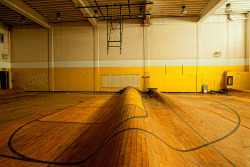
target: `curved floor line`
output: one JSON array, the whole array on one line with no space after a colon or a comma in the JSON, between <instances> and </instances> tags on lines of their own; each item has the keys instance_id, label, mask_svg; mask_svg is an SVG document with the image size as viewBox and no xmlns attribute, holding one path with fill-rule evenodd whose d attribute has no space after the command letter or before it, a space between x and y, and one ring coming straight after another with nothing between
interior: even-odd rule
<instances>
[{"instance_id":1,"label":"curved floor line","mask_svg":"<svg viewBox=\"0 0 250 167\"><path fill-rule=\"evenodd\" d=\"M220 138L214 141L213 143L220 141L226 138L231 135L240 127L241 123L241 119L239 115L236 111L229 107L223 104L221 105L223 105L230 109L237 115L238 121L238 122L235 128L229 133L223 137ZM172 111L174 111L175 114L180 118L181 118L181 120L185 123L193 130L202 138L207 142L207 140L205 139L196 131L180 116L168 103L164 98L160 96L169 107ZM211 99L210 101L212 101Z\"/></svg>"},{"instance_id":2,"label":"curved floor line","mask_svg":"<svg viewBox=\"0 0 250 167\"><path fill-rule=\"evenodd\" d=\"M192 129L201 137L207 142L206 144L190 149L184 150L178 149L173 147L166 142L162 139L153 133L148 131L144 129L138 128L132 128L124 129L116 133L110 137L107 137L107 138L103 140L103 142L96 150L83 160L75 162L52 162L39 160L27 157L17 152L16 151L12 146L12 140L15 134L21 129L25 126L35 121L35 120L29 122L18 128L11 136L9 140L8 145L10 149L12 152L22 158L18 159L19 160L41 163L59 165L78 165L83 163L90 159L95 155L111 140L116 136L121 133L126 131L133 130L138 130L143 131L147 133L152 135L162 142L167 146L174 150L181 152L188 152L196 150L202 148L220 141L230 136L231 135L239 128L241 121L240 117L236 111L225 105L227 107L233 111L234 111L238 118L238 123L235 129L225 136L211 142L209 142L200 135L183 119L174 111L164 99L160 96L176 114ZM115 129L125 122L131 119L136 118L143 118L148 117L147 112L144 107L145 114L147 115L143 116L131 117L125 120L116 126L108 136L113 133ZM5 157L16 159L18 158L5 155L0 154L0 156ZM233 165L229 160L228 161Z\"/></svg>"},{"instance_id":3,"label":"curved floor line","mask_svg":"<svg viewBox=\"0 0 250 167\"><path fill-rule=\"evenodd\" d=\"M214 112L213 110L207 108L197 107L183 106L179 107L182 108L196 108L202 110L200 109L206 110L213 113L214 114L215 114L223 118L235 123L235 124L239 124L238 123L237 121L234 121L222 115L217 113L218 112ZM217 107L216 108L226 111L230 113L235 114L234 112L231 112L227 110ZM242 124L239 126L241 126L245 128L250 129L250 128ZM239 115L241 118L245 116ZM213 106L212 104L211 106ZM173 108L175 108L174 106Z\"/></svg>"},{"instance_id":4,"label":"curved floor line","mask_svg":"<svg viewBox=\"0 0 250 167\"><path fill-rule=\"evenodd\" d=\"M37 122L51 123L59 123L72 124L102 124L100 123L91 123L85 122L87 123L83 122L67 122L53 121L45 121L37 120Z\"/></svg>"},{"instance_id":5,"label":"curved floor line","mask_svg":"<svg viewBox=\"0 0 250 167\"><path fill-rule=\"evenodd\" d=\"M212 144L213 144L222 140L225 139L230 136L240 127L241 123L241 119L238 113L234 110L228 106L224 104L217 102L215 103L218 103L225 106L226 107L230 109L236 114L238 118L238 122L236 128L235 126L234 130L229 133L221 138L218 139L212 142L209 143ZM181 120L185 123L197 134L198 134L204 141L209 142L202 136L193 128L176 112L163 97L158 93L158 94L163 100L170 108ZM221 153L212 145L210 146L213 148L220 154L233 166L235 166L232 162ZM204 98L204 99L214 102L216 102L212 100L208 99Z\"/></svg>"},{"instance_id":6,"label":"curved floor line","mask_svg":"<svg viewBox=\"0 0 250 167\"><path fill-rule=\"evenodd\" d=\"M39 118L34 120L33 120L25 124L20 127L13 133L9 139L8 144L9 149L15 154L20 157L22 158L18 160L23 160L32 162L43 163L49 164L64 165L69 165L69 163L60 163L54 162L55 160L52 162L47 161L39 160L25 156L18 152L13 148L12 143L13 138L17 132L27 125L33 122L38 121L42 118ZM122 124L127 121L134 118L144 118L148 117L147 111L139 106L134 104L127 104L123 106L116 109L117 110L125 106L133 105L136 106L146 113L146 115L144 116L139 116L131 117L125 120L116 126L111 132L108 136L113 133L113 131L117 128ZM45 117L55 114L57 112L50 114L46 116ZM108 137L103 141L105 142L108 138ZM0 154L1 157L6 156ZM69 107L69 108L73 106L73 105ZM58 112L62 111L60 110L61 111L56 111ZM108 119L109 120L111 117ZM106 120L105 122L107 122ZM74 165L73 163L72 165Z\"/></svg>"},{"instance_id":7,"label":"curved floor line","mask_svg":"<svg viewBox=\"0 0 250 167\"><path fill-rule=\"evenodd\" d=\"M98 148L91 154L87 157L84 159L80 161L72 162L52 162L39 160L27 157L17 158L19 157L13 157L5 155L0 154L0 156L8 158L20 160L32 162L43 163L47 164L62 165L78 165L83 163L90 159L94 156L110 141L115 137L120 134L126 131L135 130L137 130L145 132L155 137L162 142L167 146L174 150L181 152L189 152L197 150L212 144L218 141L215 141L208 143L205 144L194 148L185 150L179 149L173 147L167 143L162 139L153 133L148 131L144 129L138 128L126 128L128 129L124 129L116 133L107 140Z\"/></svg>"}]
</instances>

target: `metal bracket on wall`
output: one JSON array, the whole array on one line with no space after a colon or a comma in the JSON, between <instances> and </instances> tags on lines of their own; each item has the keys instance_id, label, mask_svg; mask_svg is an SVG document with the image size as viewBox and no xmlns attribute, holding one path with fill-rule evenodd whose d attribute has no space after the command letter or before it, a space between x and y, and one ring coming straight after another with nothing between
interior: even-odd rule
<instances>
[{"instance_id":1,"label":"metal bracket on wall","mask_svg":"<svg viewBox=\"0 0 250 167\"><path fill-rule=\"evenodd\" d=\"M142 76L142 78L150 78L150 76Z\"/></svg>"}]
</instances>

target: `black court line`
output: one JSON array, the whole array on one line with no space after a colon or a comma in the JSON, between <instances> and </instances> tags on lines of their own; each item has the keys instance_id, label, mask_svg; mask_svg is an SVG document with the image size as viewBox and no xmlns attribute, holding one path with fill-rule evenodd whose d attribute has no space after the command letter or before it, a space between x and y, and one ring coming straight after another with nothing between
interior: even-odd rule
<instances>
[{"instance_id":1,"label":"black court line","mask_svg":"<svg viewBox=\"0 0 250 167\"><path fill-rule=\"evenodd\" d=\"M77 139L78 140L90 129L93 125L93 124L89 126L79 137L66 148L55 160L54 158L53 164L59 157L60 159L60 156L64 154L76 141L77 143ZM106 113L103 113L102 116L98 118L95 122L95 123L100 119L102 119L100 118Z\"/></svg>"},{"instance_id":2,"label":"black court line","mask_svg":"<svg viewBox=\"0 0 250 167\"><path fill-rule=\"evenodd\" d=\"M37 120L38 122L51 123L59 123L72 124L103 124L101 123L92 123L78 122L70 122L56 121L45 121Z\"/></svg>"},{"instance_id":3,"label":"black court line","mask_svg":"<svg viewBox=\"0 0 250 167\"><path fill-rule=\"evenodd\" d=\"M12 142L13 138L18 131L27 125L33 122L38 121L39 121L39 119L46 117L50 115L52 115L58 112L63 111L61 110L56 112L55 112L51 114L45 116L31 121L18 128L11 136L8 143L9 148L12 152L22 158L19 158L13 157L13 159L23 160L25 161L41 163L49 164L62 165L78 165L88 160L96 154L99 150L104 147L109 140L103 145L101 145L100 149L97 149L94 153L95 154L91 154L89 157L82 161L78 162L69 163L67 162L63 163L57 162L53 162L57 159L72 145L84 134L85 134L85 132L89 130L89 128L93 126L92 124L81 136L80 136L62 153L52 162L39 160L31 158L30 158L19 153L12 147ZM112 130L110 134L112 134L114 130L120 126L120 125L129 120L135 118L147 117L148 116L146 110L140 107L141 106L133 105L136 106L142 110L146 112L146 116L143 116L131 117L125 120L119 124ZM0 154L0 156L5 157L11 158L11 156L4 155ZM118 108L118 109L122 108L122 107L131 105L132 104L127 104L125 105ZM69 107L67 108L69 108L73 106L73 105ZM111 139L115 136L117 135L114 135ZM98 121L102 116L97 120ZM104 140L105 141L108 137ZM105 114L104 112L103 116ZM89 100L88 98L87 100ZM77 105L76 103L75 105Z\"/></svg>"},{"instance_id":4,"label":"black court line","mask_svg":"<svg viewBox=\"0 0 250 167\"><path fill-rule=\"evenodd\" d=\"M28 122L20 127L13 133L12 134L9 139L8 144L9 149L10 149L12 152L13 148L11 144L11 142L15 134L21 129L27 125L36 121L40 121L38 120L54 114L60 112L64 110L72 107L79 104L79 103L76 104L71 105L68 107L66 107L59 110L55 112L51 113L47 115L42 115L42 117L35 119L29 122ZM0 154L0 157L6 157L8 158L20 160L32 162L32 161L27 160L29 159L23 158L21 156L21 158L9 156L7 155ZM86 101L91 99L95 97L91 97L91 98L84 100Z\"/></svg>"},{"instance_id":5,"label":"black court line","mask_svg":"<svg viewBox=\"0 0 250 167\"><path fill-rule=\"evenodd\" d=\"M11 144L11 142L14 136L17 132L19 130L28 124L32 122L37 121L35 120L29 122L17 129L12 135L9 141L9 147L12 152L20 157L21 158L13 157L9 156L0 154L0 156L15 159L32 162L43 163L47 164L62 165L79 165L87 161L93 157L95 155L110 141L115 137L120 134L126 131L133 130L137 130L145 132L155 137L167 146L174 150L181 152L188 152L197 150L207 146L210 145L218 152L229 162L234 166L236 166L219 152L216 148L211 145L228 137L234 133L239 127L241 121L239 116L236 111L232 109L236 114L238 117L238 124L234 130L225 136L211 142L206 141L200 134L196 131L181 117L175 112L167 102L163 99L168 105L177 115L179 117L193 130L204 140L208 143L205 144L191 149L188 149L184 150L175 148L170 145L162 139L153 133L141 128L132 128L124 129L116 133L110 137L109 136L105 139L103 141L98 148L87 157L80 161L74 162L53 162L57 160L56 159L52 162L39 160L27 157L15 151ZM136 118L147 118L148 116L145 106L143 111L147 114L144 116L139 116L131 117L125 120L118 125L111 131L110 136L112 132L122 124L131 119ZM74 142L63 152L64 153ZM82 136L88 129L81 135ZM60 154L59 158L62 154Z\"/></svg>"},{"instance_id":6,"label":"black court line","mask_svg":"<svg viewBox=\"0 0 250 167\"><path fill-rule=\"evenodd\" d=\"M213 144L222 140L225 139L230 136L239 128L241 123L241 119L238 113L234 110L228 106L218 102L215 103L218 103L222 105L223 105L231 110L237 115L238 121L237 126L232 130L234 131L232 131L226 135L218 139L211 142L209 142L201 135L182 118L169 104L159 93L158 94L163 100L171 109L178 117L182 119L182 121L188 125L194 132L200 136L203 140L207 142L208 143L202 146L204 146L211 145L212 149L213 148L221 155L233 166L236 166L233 163L214 147L212 144ZM204 98L204 99L209 100L209 99ZM210 101L215 102L215 101L210 100ZM201 146L200 146L201 148L203 147Z\"/></svg>"}]
</instances>

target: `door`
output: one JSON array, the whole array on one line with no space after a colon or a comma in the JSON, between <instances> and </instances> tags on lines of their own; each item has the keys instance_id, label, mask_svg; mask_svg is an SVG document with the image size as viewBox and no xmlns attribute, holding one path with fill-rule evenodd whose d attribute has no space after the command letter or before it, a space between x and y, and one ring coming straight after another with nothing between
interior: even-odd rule
<instances>
[{"instance_id":1,"label":"door","mask_svg":"<svg viewBox=\"0 0 250 167\"><path fill-rule=\"evenodd\" d=\"M0 71L0 75L1 89L9 89L9 72L5 71Z\"/></svg>"}]
</instances>

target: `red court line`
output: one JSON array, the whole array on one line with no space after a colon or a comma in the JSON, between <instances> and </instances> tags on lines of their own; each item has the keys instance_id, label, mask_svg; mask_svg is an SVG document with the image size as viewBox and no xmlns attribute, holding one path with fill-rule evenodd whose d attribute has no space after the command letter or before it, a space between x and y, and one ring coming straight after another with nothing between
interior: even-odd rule
<instances>
[{"instance_id":1,"label":"red court line","mask_svg":"<svg viewBox=\"0 0 250 167\"><path fill-rule=\"evenodd\" d=\"M224 118L228 120L237 124L238 123L226 117L215 112L211 110L207 109L207 110L211 112ZM246 126L241 124L241 126L246 128L249 129L250 129L250 128Z\"/></svg>"}]
</instances>

